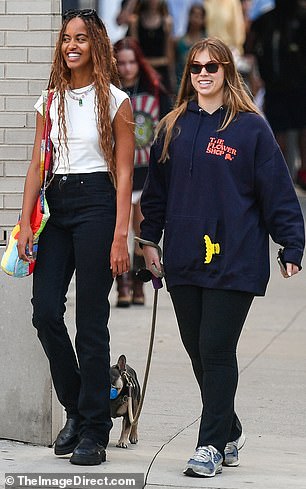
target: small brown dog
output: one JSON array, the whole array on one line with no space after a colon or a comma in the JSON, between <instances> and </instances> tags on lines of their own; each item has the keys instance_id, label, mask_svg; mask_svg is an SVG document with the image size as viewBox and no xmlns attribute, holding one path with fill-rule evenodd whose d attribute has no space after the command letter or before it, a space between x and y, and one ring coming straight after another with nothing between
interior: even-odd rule
<instances>
[{"instance_id":1,"label":"small brown dog","mask_svg":"<svg viewBox=\"0 0 306 489\"><path fill-rule=\"evenodd\" d=\"M128 448L128 439L132 444L136 444L138 441L137 423L131 425L128 409L128 397L131 396L133 418L135 417L140 399L141 389L138 381L136 372L126 363L126 357L122 354L118 360L116 365L111 366L110 370L111 390L111 401L110 399L111 415L114 418L123 416L122 425L122 429L120 437L116 446L122 448Z\"/></svg>"}]
</instances>

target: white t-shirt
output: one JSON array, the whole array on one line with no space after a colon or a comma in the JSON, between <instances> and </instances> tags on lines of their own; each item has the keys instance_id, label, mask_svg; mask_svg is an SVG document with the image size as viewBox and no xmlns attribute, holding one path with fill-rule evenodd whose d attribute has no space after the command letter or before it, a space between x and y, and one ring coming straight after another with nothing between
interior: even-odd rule
<instances>
[{"instance_id":1,"label":"white t-shirt","mask_svg":"<svg viewBox=\"0 0 306 489\"><path fill-rule=\"evenodd\" d=\"M62 139L61 144L61 156L58 160L58 149L59 145L58 136L58 96L54 95L50 110L50 116L52 124L51 137L55 150L54 157L54 173L60 174L75 173L89 173L101 171L108 171L107 163L99 147L99 140L97 126L95 100L95 89L93 88L82 100L82 106L80 106L78 100L71 98L67 92L65 94L65 111L69 154ZM124 100L128 98L127 94L111 84L110 87L110 112L111 122L113 121L118 109ZM43 106L43 97L41 96L34 106L38 112L42 114ZM73 95L78 96L78 94L85 92L90 86L73 90Z\"/></svg>"}]
</instances>

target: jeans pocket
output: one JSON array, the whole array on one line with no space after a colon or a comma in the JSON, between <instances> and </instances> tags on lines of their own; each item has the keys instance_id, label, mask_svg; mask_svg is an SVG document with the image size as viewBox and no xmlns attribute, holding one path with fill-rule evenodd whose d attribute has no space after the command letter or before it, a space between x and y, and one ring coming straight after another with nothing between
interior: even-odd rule
<instances>
[{"instance_id":1,"label":"jeans pocket","mask_svg":"<svg viewBox=\"0 0 306 489\"><path fill-rule=\"evenodd\" d=\"M93 173L86 175L81 179L80 184L80 189L84 195L90 195L99 195L98 196L102 194L109 197L114 199L116 195L115 189L110 179L109 178L107 173Z\"/></svg>"}]
</instances>

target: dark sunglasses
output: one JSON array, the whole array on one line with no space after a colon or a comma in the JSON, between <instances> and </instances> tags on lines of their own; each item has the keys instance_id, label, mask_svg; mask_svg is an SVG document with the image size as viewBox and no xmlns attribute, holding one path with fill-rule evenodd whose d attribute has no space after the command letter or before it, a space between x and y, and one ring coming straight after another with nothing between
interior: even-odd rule
<instances>
[{"instance_id":1,"label":"dark sunglasses","mask_svg":"<svg viewBox=\"0 0 306 489\"><path fill-rule=\"evenodd\" d=\"M203 68L209 73L217 73L219 68L220 63L216 62L209 62L203 65L198 63L194 63L190 64L190 73L195 74L200 74Z\"/></svg>"},{"instance_id":2,"label":"dark sunglasses","mask_svg":"<svg viewBox=\"0 0 306 489\"><path fill-rule=\"evenodd\" d=\"M78 17L84 17L82 18L91 17L99 18L95 9L68 9L70 10L66 10L63 14L63 20L65 20L69 18Z\"/></svg>"}]
</instances>

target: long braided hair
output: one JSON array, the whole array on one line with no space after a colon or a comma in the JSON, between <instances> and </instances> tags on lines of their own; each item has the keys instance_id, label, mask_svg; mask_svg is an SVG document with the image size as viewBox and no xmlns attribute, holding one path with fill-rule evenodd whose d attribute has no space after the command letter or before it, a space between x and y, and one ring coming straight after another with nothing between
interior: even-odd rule
<instances>
[{"instance_id":1,"label":"long braided hair","mask_svg":"<svg viewBox=\"0 0 306 489\"><path fill-rule=\"evenodd\" d=\"M91 54L93 65L93 71L92 75L95 88L97 113L97 126L99 137L99 142L100 148L115 182L116 176L115 160L113 152L113 143L112 128L110 116L110 82L119 88L120 85L116 63L113 53L111 43L104 25L102 21L98 16L95 10L84 9L68 11L64 19L58 38L55 50L48 88L55 90L59 100L58 108L59 152L61 151L63 141L68 152L67 139L67 130L65 118L65 92L69 87L71 77L71 73L64 59L62 52L62 44L67 25L72 18L79 17L83 20L87 28L88 37L91 50Z\"/></svg>"}]
</instances>

